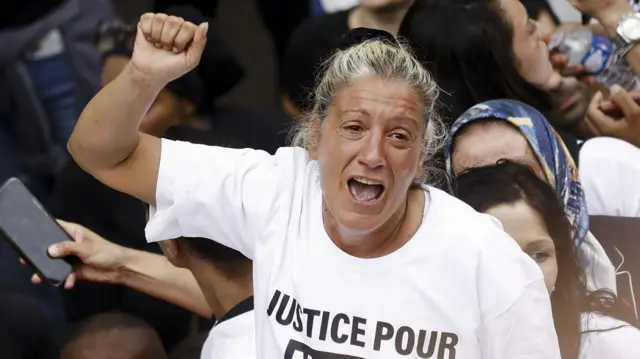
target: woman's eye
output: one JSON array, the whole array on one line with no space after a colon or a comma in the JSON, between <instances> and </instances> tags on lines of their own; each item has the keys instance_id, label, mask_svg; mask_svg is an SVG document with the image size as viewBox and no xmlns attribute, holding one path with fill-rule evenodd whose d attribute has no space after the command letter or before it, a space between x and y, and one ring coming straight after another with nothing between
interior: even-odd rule
<instances>
[{"instance_id":1,"label":"woman's eye","mask_svg":"<svg viewBox=\"0 0 640 359\"><path fill-rule=\"evenodd\" d=\"M544 252L535 252L529 254L533 260L534 259L537 262L543 262L550 257L548 253Z\"/></svg>"},{"instance_id":2,"label":"woman's eye","mask_svg":"<svg viewBox=\"0 0 640 359\"><path fill-rule=\"evenodd\" d=\"M358 132L362 130L362 126L358 125L349 125L344 127L346 128L345 129L352 132Z\"/></svg>"},{"instance_id":3,"label":"woman's eye","mask_svg":"<svg viewBox=\"0 0 640 359\"><path fill-rule=\"evenodd\" d=\"M395 132L388 136L397 141L407 142L411 141L411 136L410 136L403 132Z\"/></svg>"}]
</instances>

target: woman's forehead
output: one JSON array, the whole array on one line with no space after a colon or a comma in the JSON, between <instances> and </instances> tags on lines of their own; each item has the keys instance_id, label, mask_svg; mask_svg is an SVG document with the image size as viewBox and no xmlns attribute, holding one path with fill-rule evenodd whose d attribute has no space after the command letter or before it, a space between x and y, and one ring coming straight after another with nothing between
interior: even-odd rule
<instances>
[{"instance_id":1,"label":"woman's forehead","mask_svg":"<svg viewBox=\"0 0 640 359\"><path fill-rule=\"evenodd\" d=\"M423 107L422 101L417 92L409 85L399 81L389 80L384 80L379 78L366 76L355 80L350 83L342 87L338 90L334 99L332 107L336 115L341 116L351 114L374 117L378 115L383 115L388 117L409 118L421 122Z\"/></svg>"}]
</instances>

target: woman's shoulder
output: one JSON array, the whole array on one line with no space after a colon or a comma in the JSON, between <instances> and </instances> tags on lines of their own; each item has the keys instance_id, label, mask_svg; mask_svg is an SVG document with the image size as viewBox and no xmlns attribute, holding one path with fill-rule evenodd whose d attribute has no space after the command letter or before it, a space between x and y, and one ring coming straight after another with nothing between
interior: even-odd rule
<instances>
[{"instance_id":1,"label":"woman's shoulder","mask_svg":"<svg viewBox=\"0 0 640 359\"><path fill-rule=\"evenodd\" d=\"M423 188L429 199L429 206L427 216L437 217L439 223L458 223L463 222L471 226L455 226L459 231L474 231L477 235L477 231L483 229L490 232L498 231L502 232L503 230L501 223L493 217L476 211L470 206L464 202L444 191L433 187L428 186Z\"/></svg>"},{"instance_id":2,"label":"woman's shoulder","mask_svg":"<svg viewBox=\"0 0 640 359\"><path fill-rule=\"evenodd\" d=\"M640 350L640 330L632 325L618 319L597 313L583 313L581 320L582 331L580 359L594 359L599 358L625 359L638 358Z\"/></svg>"}]
</instances>

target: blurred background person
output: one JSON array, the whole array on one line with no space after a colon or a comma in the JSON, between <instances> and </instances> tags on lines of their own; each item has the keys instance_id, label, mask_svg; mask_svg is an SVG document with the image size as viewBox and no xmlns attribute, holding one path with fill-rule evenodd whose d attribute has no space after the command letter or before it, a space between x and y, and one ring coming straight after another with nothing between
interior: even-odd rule
<instances>
[{"instance_id":1,"label":"blurred background person","mask_svg":"<svg viewBox=\"0 0 640 359\"><path fill-rule=\"evenodd\" d=\"M455 187L456 196L477 210L488 214L500 220L506 231L531 258L537 262L543 272L551 300L555 324L563 359L591 359L610 358L631 359L636 357L640 346L640 331L632 325L614 317L612 308L607 305L609 298L606 292L587 290L585 272L580 266L574 248L570 224L563 214L564 210L553 189L526 166L502 159L498 164L467 169L456 178Z\"/></svg>"},{"instance_id":2,"label":"blurred background person","mask_svg":"<svg viewBox=\"0 0 640 359\"><path fill-rule=\"evenodd\" d=\"M313 89L316 85L317 79L321 74L321 65L326 60L337 50L338 39L351 29L361 27L384 30L392 34L396 34L403 18L413 0L359 0L355 7L329 13L318 17L306 20L294 31L289 39L284 59L284 66L281 76L281 90L283 107L292 117L297 118L302 111L309 109Z\"/></svg>"}]
</instances>

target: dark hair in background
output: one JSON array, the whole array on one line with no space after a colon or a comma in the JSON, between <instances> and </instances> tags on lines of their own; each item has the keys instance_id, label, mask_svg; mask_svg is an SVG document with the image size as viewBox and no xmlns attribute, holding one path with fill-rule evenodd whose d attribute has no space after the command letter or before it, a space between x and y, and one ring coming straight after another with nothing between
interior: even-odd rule
<instances>
[{"instance_id":1,"label":"dark hair in background","mask_svg":"<svg viewBox=\"0 0 640 359\"><path fill-rule=\"evenodd\" d=\"M545 11L549 14L553 21L556 25L560 24L560 20L556 14L551 7L548 0L521 0L521 1L525 7L530 18L537 20L541 13Z\"/></svg>"},{"instance_id":2,"label":"dark hair in background","mask_svg":"<svg viewBox=\"0 0 640 359\"><path fill-rule=\"evenodd\" d=\"M398 35L407 39L420 61L435 77L437 83L445 92L440 97L445 122L449 124L467 109L475 104L489 100L502 98L515 99L526 103L541 111L546 117L551 111L552 104L549 95L526 81L518 72L513 51L513 26L506 20L498 0L416 0L401 24Z\"/></svg>"},{"instance_id":3,"label":"dark hair in background","mask_svg":"<svg viewBox=\"0 0 640 359\"><path fill-rule=\"evenodd\" d=\"M199 64L195 69L168 84L168 88L177 95L192 102L196 106L199 113L208 114L215 109L215 100L227 93L237 85L244 76L245 71L233 54L230 47L218 36L215 30L210 28L207 34L207 44ZM133 51L133 47L137 29L137 23L127 24L117 20L100 24L97 30L95 39L96 45L105 58L112 55L118 55L131 58ZM197 9L190 5L175 5L167 8L164 12L170 15L180 17L195 24L206 22L212 23L213 19L206 17Z\"/></svg>"},{"instance_id":4,"label":"dark hair in background","mask_svg":"<svg viewBox=\"0 0 640 359\"><path fill-rule=\"evenodd\" d=\"M233 148L243 148L247 147L240 139L231 137L219 131L214 130L210 131L204 131L185 126L176 126L169 129L165 137L173 140L182 141L213 146L217 146ZM210 239L204 238L181 238L179 242L198 257L218 263L224 263L240 261L249 261L249 259L239 252Z\"/></svg>"},{"instance_id":5,"label":"dark hair in background","mask_svg":"<svg viewBox=\"0 0 640 359\"><path fill-rule=\"evenodd\" d=\"M119 312L105 312L89 318L78 323L78 327L62 349L60 359L82 359L86 358L107 359L112 357L146 359L162 359L167 357L164 347L155 329L146 321L131 315Z\"/></svg>"},{"instance_id":6,"label":"dark hair in background","mask_svg":"<svg viewBox=\"0 0 640 359\"><path fill-rule=\"evenodd\" d=\"M504 204L512 204L523 201L541 216L555 244L558 268L556 288L551 297L553 316L563 359L577 359L580 347L581 325L581 312L593 310L588 297L584 270L579 265L572 240L570 224L565 216L563 206L556 196L555 191L545 182L539 178L524 165L501 159L496 165L469 169L460 174L455 181L454 188L456 196L479 212L484 212L493 207Z\"/></svg>"}]
</instances>

